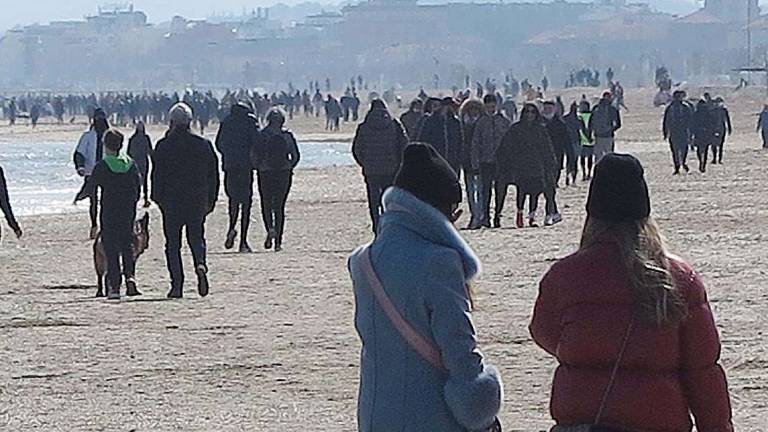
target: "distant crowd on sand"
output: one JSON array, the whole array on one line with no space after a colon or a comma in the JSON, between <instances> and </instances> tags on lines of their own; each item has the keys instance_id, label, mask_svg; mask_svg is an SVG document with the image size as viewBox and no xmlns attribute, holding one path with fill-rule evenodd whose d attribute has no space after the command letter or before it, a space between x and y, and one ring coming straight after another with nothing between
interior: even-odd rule
<instances>
[{"instance_id":1,"label":"distant crowd on sand","mask_svg":"<svg viewBox=\"0 0 768 432\"><path fill-rule=\"evenodd\" d=\"M544 226L562 221L556 200L558 187L577 184L579 168L590 189L579 250L554 264L542 277L529 329L539 347L558 361L549 401L555 432L614 431L689 431L733 432L732 413L725 371L720 364L720 341L703 282L690 265L669 251L651 210L651 200L642 164L634 156L615 153L615 136L623 124L612 93L606 90L595 107L584 97L565 106L564 101L535 98L518 109L496 92L474 94L470 89L450 97L429 97L424 91L398 120L383 99L374 98L353 139L352 152L361 169L367 189L373 240L355 251L347 263L355 293L355 327L362 342L357 418L359 431L401 430L453 432L502 431L503 374L481 354L472 317L481 262L454 226L462 216L461 204L466 197L471 214L466 228L501 227L508 185L516 186L516 227L538 227L538 201L543 194L546 202ZM123 281L129 296L141 295L136 278L138 204L143 193L145 207L156 203L162 214L166 261L171 281L168 298L183 298L185 278L180 249L184 229L190 249L200 297L210 292L205 222L217 205L222 170L230 217L224 247L247 254L255 170L265 230L264 248L279 251L283 248L286 204L300 155L295 136L285 127L286 114L280 106L268 109L262 122L252 102L234 100L213 143L194 133L195 109L183 100L172 105L164 116L169 130L154 146L140 119L124 150L126 138L112 126L105 109L93 109L90 129L84 133L74 152L74 166L85 182L77 198L91 201L91 235L105 252L108 299L120 299ZM686 167L682 146L717 147L717 162L721 161L722 138L717 119L728 117L727 109L705 96L694 110L679 93L664 115L663 132L670 140L676 171ZM18 237L23 233L13 216L4 179L0 169L0 205ZM493 218L489 205L495 196Z\"/></svg>"}]
</instances>

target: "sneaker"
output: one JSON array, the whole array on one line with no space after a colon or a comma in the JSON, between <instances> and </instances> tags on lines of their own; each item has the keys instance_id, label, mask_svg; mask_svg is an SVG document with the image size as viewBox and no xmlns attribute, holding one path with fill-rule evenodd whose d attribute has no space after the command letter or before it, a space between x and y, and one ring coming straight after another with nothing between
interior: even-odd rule
<instances>
[{"instance_id":1,"label":"sneaker","mask_svg":"<svg viewBox=\"0 0 768 432\"><path fill-rule=\"evenodd\" d=\"M552 217L551 221L553 226L554 225L557 224L563 221L562 215L559 213L555 213Z\"/></svg>"},{"instance_id":2,"label":"sneaker","mask_svg":"<svg viewBox=\"0 0 768 432\"><path fill-rule=\"evenodd\" d=\"M169 292L167 295L167 298L172 299L179 299L183 298L183 292L181 288L177 288L173 287Z\"/></svg>"},{"instance_id":3,"label":"sneaker","mask_svg":"<svg viewBox=\"0 0 768 432\"><path fill-rule=\"evenodd\" d=\"M690 169L688 165L687 164L683 164L683 168L686 173L689 173L690 171Z\"/></svg>"},{"instance_id":4,"label":"sneaker","mask_svg":"<svg viewBox=\"0 0 768 432\"><path fill-rule=\"evenodd\" d=\"M126 295L129 296L138 296L142 295L142 293L138 291L136 282L134 278L128 278L126 281Z\"/></svg>"},{"instance_id":5,"label":"sneaker","mask_svg":"<svg viewBox=\"0 0 768 432\"><path fill-rule=\"evenodd\" d=\"M275 252L281 252L283 249L280 241L277 241L275 244L275 249L274 247Z\"/></svg>"},{"instance_id":6,"label":"sneaker","mask_svg":"<svg viewBox=\"0 0 768 432\"><path fill-rule=\"evenodd\" d=\"M119 286L117 287L110 287L108 288L107 299L110 300L119 300L120 298L120 288Z\"/></svg>"},{"instance_id":7,"label":"sneaker","mask_svg":"<svg viewBox=\"0 0 768 432\"><path fill-rule=\"evenodd\" d=\"M198 292L201 297L206 297L209 293L209 284L207 274L208 270L205 264L199 264L196 269L196 274L198 278Z\"/></svg>"},{"instance_id":8,"label":"sneaker","mask_svg":"<svg viewBox=\"0 0 768 432\"><path fill-rule=\"evenodd\" d=\"M92 226L90 230L89 236L90 240L94 240L98 237L99 233L99 228L96 226Z\"/></svg>"},{"instance_id":9,"label":"sneaker","mask_svg":"<svg viewBox=\"0 0 768 432\"><path fill-rule=\"evenodd\" d=\"M680 174L680 170L679 168L675 168L674 173L673 171L673 175L678 175Z\"/></svg>"},{"instance_id":10,"label":"sneaker","mask_svg":"<svg viewBox=\"0 0 768 432\"><path fill-rule=\"evenodd\" d=\"M253 251L250 246L246 243L244 243L240 245L239 249L239 253L244 254L249 254L253 252Z\"/></svg>"},{"instance_id":11,"label":"sneaker","mask_svg":"<svg viewBox=\"0 0 768 432\"><path fill-rule=\"evenodd\" d=\"M237 236L237 231L235 230L230 230L227 234L227 235L225 243L225 249L229 250L233 248L234 247L234 243Z\"/></svg>"},{"instance_id":12,"label":"sneaker","mask_svg":"<svg viewBox=\"0 0 768 432\"><path fill-rule=\"evenodd\" d=\"M528 223L530 227L538 227L538 225L536 221L536 216L535 212L532 212L528 214Z\"/></svg>"},{"instance_id":13,"label":"sneaker","mask_svg":"<svg viewBox=\"0 0 768 432\"><path fill-rule=\"evenodd\" d=\"M519 228L523 228L524 226L524 219L522 211L517 213L516 222L516 227Z\"/></svg>"},{"instance_id":14,"label":"sneaker","mask_svg":"<svg viewBox=\"0 0 768 432\"><path fill-rule=\"evenodd\" d=\"M552 218L552 216L550 215L546 215L545 218L544 224L545 226L549 226L553 225Z\"/></svg>"}]
</instances>

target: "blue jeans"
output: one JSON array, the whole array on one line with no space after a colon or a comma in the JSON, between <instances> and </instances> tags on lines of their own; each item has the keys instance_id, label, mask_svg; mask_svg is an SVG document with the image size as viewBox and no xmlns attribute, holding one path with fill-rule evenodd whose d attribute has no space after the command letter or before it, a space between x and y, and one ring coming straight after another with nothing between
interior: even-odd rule
<instances>
[{"instance_id":1,"label":"blue jeans","mask_svg":"<svg viewBox=\"0 0 768 432\"><path fill-rule=\"evenodd\" d=\"M480 179L478 175L472 174L471 170L464 169L463 173L468 204L471 215L469 226L473 227L478 226L482 223L482 213L480 210Z\"/></svg>"},{"instance_id":2,"label":"blue jeans","mask_svg":"<svg viewBox=\"0 0 768 432\"><path fill-rule=\"evenodd\" d=\"M204 227L206 215L198 215L191 212L162 210L164 234L166 243L165 249L167 264L171 279L172 288L182 290L184 283L184 276L181 253L181 243L182 231L186 226L186 238L192 253L195 268L202 264L206 266L206 242L204 236Z\"/></svg>"}]
</instances>

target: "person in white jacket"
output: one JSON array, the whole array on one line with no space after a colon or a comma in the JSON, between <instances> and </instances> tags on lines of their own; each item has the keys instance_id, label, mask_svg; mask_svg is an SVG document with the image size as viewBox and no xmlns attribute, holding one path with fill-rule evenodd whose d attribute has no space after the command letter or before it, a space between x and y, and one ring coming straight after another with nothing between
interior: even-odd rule
<instances>
[{"instance_id":1,"label":"person in white jacket","mask_svg":"<svg viewBox=\"0 0 768 432\"><path fill-rule=\"evenodd\" d=\"M91 223L90 238L94 239L97 237L99 230L97 222L98 210L98 199L95 185L91 181L91 175L95 166L103 157L103 143L102 139L104 134L110 127L107 118L106 113L101 108L97 108L94 112L93 119L90 129L83 134L80 139L74 153L74 162L78 175L84 178L84 183L82 187L75 197L75 203L88 198L90 203L89 211Z\"/></svg>"}]
</instances>

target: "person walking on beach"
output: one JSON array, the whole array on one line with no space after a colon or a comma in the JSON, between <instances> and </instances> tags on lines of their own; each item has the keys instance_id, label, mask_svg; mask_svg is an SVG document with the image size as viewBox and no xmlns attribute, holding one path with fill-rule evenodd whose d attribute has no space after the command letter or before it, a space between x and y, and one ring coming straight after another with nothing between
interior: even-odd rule
<instances>
[{"instance_id":1,"label":"person walking on beach","mask_svg":"<svg viewBox=\"0 0 768 432\"><path fill-rule=\"evenodd\" d=\"M764 149L768 149L768 104L765 104L762 111L758 116L758 119L756 132L761 134L763 144L762 147Z\"/></svg>"},{"instance_id":2,"label":"person walking on beach","mask_svg":"<svg viewBox=\"0 0 768 432\"><path fill-rule=\"evenodd\" d=\"M417 137L418 127L420 121L423 115L423 101L417 98L412 101L407 112L403 113L400 118L400 121L405 130L410 141L414 141Z\"/></svg>"},{"instance_id":3,"label":"person walking on beach","mask_svg":"<svg viewBox=\"0 0 768 432\"><path fill-rule=\"evenodd\" d=\"M251 253L252 249L248 243L248 237L253 197L253 164L251 160L251 155L255 147L260 145L261 134L259 130L258 121L251 113L251 108L242 101L232 106L229 114L221 124L216 138L215 145L221 156L222 169L224 173L225 191L229 201L228 206L229 223L225 243L225 249L233 249L238 233L235 228L240 217L240 244L238 249L240 253Z\"/></svg>"},{"instance_id":4,"label":"person walking on beach","mask_svg":"<svg viewBox=\"0 0 768 432\"><path fill-rule=\"evenodd\" d=\"M141 295L137 288L135 277L134 236L134 223L136 219L136 207L140 196L142 180L140 169L129 156L120 154L124 141L123 135L115 129L109 129L103 136L105 156L93 169L92 180L96 188L101 191L100 221L101 229L100 234L107 262L107 299L120 299L121 274L125 277L126 295L131 296ZM100 290L96 296L102 295Z\"/></svg>"},{"instance_id":5,"label":"person walking on beach","mask_svg":"<svg viewBox=\"0 0 768 432\"><path fill-rule=\"evenodd\" d=\"M374 99L363 123L358 126L353 142L352 149L353 156L362 170L366 185L369 210L374 235L377 231L379 218L382 212L381 198L385 190L392 185L395 176L402 160L402 153L408 142L408 137L400 122L392 118L384 101L380 99Z\"/></svg>"},{"instance_id":6,"label":"person walking on beach","mask_svg":"<svg viewBox=\"0 0 768 432\"><path fill-rule=\"evenodd\" d=\"M149 176L150 162L154 152L151 139L147 133L144 122L140 120L136 126L135 132L129 140L128 150L128 154L133 160L140 172L142 180L142 190L144 198L144 208L150 207L149 192Z\"/></svg>"},{"instance_id":7,"label":"person walking on beach","mask_svg":"<svg viewBox=\"0 0 768 432\"><path fill-rule=\"evenodd\" d=\"M730 115L728 110L724 103L723 97L718 97L714 99L714 105L713 109L715 120L715 138L713 144L713 155L712 164L722 164L722 161L726 137L732 135L732 127Z\"/></svg>"},{"instance_id":8,"label":"person walking on beach","mask_svg":"<svg viewBox=\"0 0 768 432\"><path fill-rule=\"evenodd\" d=\"M293 172L300 161L300 152L295 138L292 132L284 128L285 120L285 115L280 108L272 108L267 115L267 124L262 132L261 144L255 148L253 159L258 175L258 185L261 202L263 220L267 235L264 245L264 249L273 249L277 252L282 251L283 238L285 225L285 208L292 184Z\"/></svg>"},{"instance_id":9,"label":"person walking on beach","mask_svg":"<svg viewBox=\"0 0 768 432\"><path fill-rule=\"evenodd\" d=\"M460 119L462 123L463 137L464 145L462 149L462 154L461 167L464 180L468 204L471 215L467 228L471 230L478 229L482 226L482 222L483 214L481 213L480 198L480 180L479 171L475 170L472 165L472 157L474 145L473 141L475 135L478 122L485 112L485 108L481 100L470 97L463 102L460 108Z\"/></svg>"},{"instance_id":10,"label":"person walking on beach","mask_svg":"<svg viewBox=\"0 0 768 432\"><path fill-rule=\"evenodd\" d=\"M551 101L544 101L542 115L554 152L556 164L554 168L554 181L549 181L544 190L546 205L545 226L550 226L562 222L562 217L559 212L556 200L556 194L564 163L566 157L572 150L569 140L568 129L564 122L557 114L557 105Z\"/></svg>"},{"instance_id":11,"label":"person walking on beach","mask_svg":"<svg viewBox=\"0 0 768 432\"><path fill-rule=\"evenodd\" d=\"M552 384L550 410L557 425L552 432L577 430L692 431L692 413L698 431L734 431L726 374L719 363L721 346L703 282L691 266L668 251L661 233L651 214L651 204L642 166L632 155L607 155L598 163L587 201L587 217L579 250L551 267L541 281L530 329L534 342L560 362Z\"/></svg>"},{"instance_id":12,"label":"person walking on beach","mask_svg":"<svg viewBox=\"0 0 768 432\"><path fill-rule=\"evenodd\" d=\"M590 119L590 128L593 132L594 136L594 151L595 161L599 162L601 158L607 154L614 152L615 148L615 134L622 126L620 111L612 105L612 94L609 92L604 92L598 104L592 111Z\"/></svg>"},{"instance_id":13,"label":"person walking on beach","mask_svg":"<svg viewBox=\"0 0 768 432\"><path fill-rule=\"evenodd\" d=\"M451 165L454 171L458 172L460 168L461 157L463 145L463 135L461 123L455 113L454 108L454 101L450 96L439 100L439 108L424 118L418 136L418 141L431 144L439 154L445 158Z\"/></svg>"},{"instance_id":14,"label":"person walking on beach","mask_svg":"<svg viewBox=\"0 0 768 432\"><path fill-rule=\"evenodd\" d=\"M471 315L473 302L469 284L479 271L480 263L475 254L453 226L460 214L458 207L463 197L458 176L449 164L430 145L415 143L405 149L403 163L393 186L384 195L385 211L381 218L379 234L372 243L355 251L348 262L355 295L355 326L362 343L360 385L357 412L358 431L362 432L389 431L425 431L458 432L500 430L497 418L503 398L502 381L497 369L487 363L477 346L477 338Z\"/></svg>"},{"instance_id":15,"label":"person walking on beach","mask_svg":"<svg viewBox=\"0 0 768 432\"><path fill-rule=\"evenodd\" d=\"M563 120L566 125L568 134L568 143L570 150L566 152L566 176L565 183L567 187L572 183L575 185L578 173L578 161L582 151L580 131L582 126L579 116L577 103L574 101L570 107L569 113L564 116Z\"/></svg>"},{"instance_id":16,"label":"person walking on beach","mask_svg":"<svg viewBox=\"0 0 768 432\"><path fill-rule=\"evenodd\" d=\"M498 109L498 102L496 96L491 94L486 94L483 99L484 113L477 123L471 144L471 161L473 171L479 173L480 180L478 197L480 218L472 228L491 227L490 211L491 193L494 189L497 204L493 220L493 225L496 229L501 226L501 215L498 203L501 196L506 195L506 185L498 183L496 179L497 175L496 154L502 139L511 126L511 121L504 116Z\"/></svg>"},{"instance_id":17,"label":"person walking on beach","mask_svg":"<svg viewBox=\"0 0 768 432\"><path fill-rule=\"evenodd\" d=\"M537 227L536 214L540 195L550 188L554 186L557 163L550 139L542 117L536 105L528 102L521 111L521 120L510 128L503 138L497 152L497 168L498 176L497 180L503 184L514 184L517 188L517 210L516 225L519 229L524 227L524 212L526 197L529 201L529 211L527 218L529 227ZM502 213L506 191L505 187L496 210L497 216Z\"/></svg>"},{"instance_id":18,"label":"person walking on beach","mask_svg":"<svg viewBox=\"0 0 768 432\"><path fill-rule=\"evenodd\" d=\"M674 165L674 175L679 175L681 166L688 173L687 157L692 136L693 118L693 113L690 107L685 101L686 93L678 90L673 93L673 99L671 104L666 108L663 120L662 128L664 139L669 139Z\"/></svg>"},{"instance_id":19,"label":"person walking on beach","mask_svg":"<svg viewBox=\"0 0 768 432\"><path fill-rule=\"evenodd\" d=\"M17 238L22 238L23 232L19 224L14 215L10 202L6 180L3 169L0 166L0 211L1 209L8 225L13 231ZM2 234L0 230L0 239Z\"/></svg>"},{"instance_id":20,"label":"person walking on beach","mask_svg":"<svg viewBox=\"0 0 768 432\"><path fill-rule=\"evenodd\" d=\"M220 182L217 156L211 142L193 133L190 126L194 118L192 109L186 103L180 102L174 105L169 112L170 125L166 136L157 143L153 162L152 179L152 199L160 208L163 218L166 258L171 280L171 289L168 294L168 298L182 298L185 279L181 256L181 240L182 232L185 228L187 241L191 250L198 283L198 293L202 298L209 294L208 270L206 255L205 224L207 216L214 211L219 192Z\"/></svg>"},{"instance_id":21,"label":"person walking on beach","mask_svg":"<svg viewBox=\"0 0 768 432\"><path fill-rule=\"evenodd\" d=\"M90 129L82 135L74 152L74 163L78 175L84 178L84 183L80 190L75 197L75 203L85 199L89 199L89 213L91 224L90 235L90 239L95 239L99 231L97 219L98 217L98 197L96 188L90 178L95 166L103 157L103 135L109 129L109 125L105 111L100 108L96 108L93 112L93 120Z\"/></svg>"},{"instance_id":22,"label":"person walking on beach","mask_svg":"<svg viewBox=\"0 0 768 432\"><path fill-rule=\"evenodd\" d=\"M716 119L711 104L702 98L697 104L692 117L692 122L693 144L696 149L699 162L699 171L705 174L709 153L709 149L714 143L717 138L715 134L716 126Z\"/></svg>"},{"instance_id":23,"label":"person walking on beach","mask_svg":"<svg viewBox=\"0 0 768 432\"><path fill-rule=\"evenodd\" d=\"M582 181L591 181L594 162L594 135L591 126L591 120L592 112L588 101L582 100L579 105L579 119L581 123L579 132L581 148L580 159L580 163L582 170Z\"/></svg>"}]
</instances>

